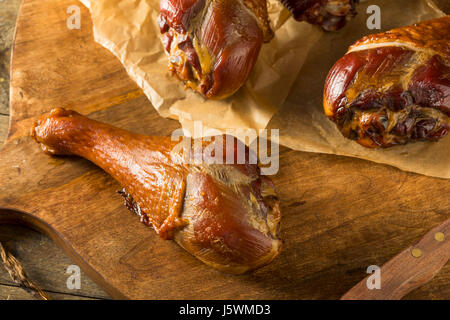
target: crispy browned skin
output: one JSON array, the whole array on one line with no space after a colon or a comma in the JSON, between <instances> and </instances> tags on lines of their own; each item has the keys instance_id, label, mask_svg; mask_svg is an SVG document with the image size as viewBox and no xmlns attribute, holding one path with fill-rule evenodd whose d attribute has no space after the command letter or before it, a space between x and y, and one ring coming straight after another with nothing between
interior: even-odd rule
<instances>
[{"instance_id":1,"label":"crispy browned skin","mask_svg":"<svg viewBox=\"0 0 450 320\"><path fill-rule=\"evenodd\" d=\"M245 82L249 76L257 59L262 43L272 38L272 32L269 24L266 0L161 0L160 7L159 23L164 47L169 57L169 71L189 87L210 99L223 99L235 93Z\"/></svg>"},{"instance_id":2,"label":"crispy browned skin","mask_svg":"<svg viewBox=\"0 0 450 320\"><path fill-rule=\"evenodd\" d=\"M436 141L447 135L450 128L450 15L442 18L424 22L418 24L368 36L355 43L346 55L337 62L330 71L325 84L324 95L324 107L326 115L335 122L344 136L354 140L368 148L389 147L416 141Z\"/></svg>"},{"instance_id":3,"label":"crispy browned skin","mask_svg":"<svg viewBox=\"0 0 450 320\"><path fill-rule=\"evenodd\" d=\"M269 263L280 253L281 242L278 236L280 216L279 206L273 183L267 177L261 176L258 165L248 163L248 148L245 148L247 155L245 164L231 164L193 163L192 159L199 159L196 155L209 154L202 151L209 146L203 142L195 149L196 142L184 149L169 137L152 137L134 134L87 118L75 112L57 108L37 121L32 130L32 135L44 151L52 155L77 155L92 161L116 179L124 188L122 194L125 198L127 207L141 216L141 221L152 227L163 239L173 239L189 252L207 264L225 272L234 273L242 273ZM222 151L224 161L231 152L236 157L237 144L241 143L234 138L228 137L232 144L226 143L227 136L217 136L210 147L218 145ZM192 148L194 156L188 157L182 152Z\"/></svg>"},{"instance_id":4,"label":"crispy browned skin","mask_svg":"<svg viewBox=\"0 0 450 320\"><path fill-rule=\"evenodd\" d=\"M320 25L325 31L336 31L340 29L345 25L347 20L351 19L356 13L355 7L359 0L280 0L291 12L295 19L299 21L306 21L312 24Z\"/></svg>"}]
</instances>

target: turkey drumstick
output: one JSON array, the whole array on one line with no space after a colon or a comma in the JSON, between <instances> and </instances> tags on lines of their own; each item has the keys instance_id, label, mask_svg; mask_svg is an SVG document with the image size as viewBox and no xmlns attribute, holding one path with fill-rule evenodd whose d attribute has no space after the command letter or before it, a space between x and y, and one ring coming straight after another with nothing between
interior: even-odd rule
<instances>
[{"instance_id":1,"label":"turkey drumstick","mask_svg":"<svg viewBox=\"0 0 450 320\"><path fill-rule=\"evenodd\" d=\"M417 141L436 141L447 135L450 128L450 15L442 18L424 22L365 37L353 45L345 56L338 60L330 71L326 80L324 94L324 107L326 115L335 123L345 137L352 139L364 146L373 148L386 147Z\"/></svg>"},{"instance_id":2,"label":"turkey drumstick","mask_svg":"<svg viewBox=\"0 0 450 320\"><path fill-rule=\"evenodd\" d=\"M320 25L325 31L336 31L340 29L345 25L347 20L351 19L356 13L355 7L359 0L280 0L290 11L295 19L299 21L306 21L312 24Z\"/></svg>"},{"instance_id":3,"label":"turkey drumstick","mask_svg":"<svg viewBox=\"0 0 450 320\"><path fill-rule=\"evenodd\" d=\"M169 60L168 64L171 74L185 83L185 88L190 88L199 93L208 99L225 99L233 94L244 85L256 63L262 44L271 40L274 34L270 26L267 0L160 0L160 12L158 19L162 43ZM322 26L326 31L335 31L344 26L346 21L356 14L355 7L357 0L281 0L297 20L304 21Z\"/></svg>"},{"instance_id":4,"label":"turkey drumstick","mask_svg":"<svg viewBox=\"0 0 450 320\"><path fill-rule=\"evenodd\" d=\"M247 160L242 164L220 164L224 162L192 161L192 157L205 160L205 154L210 154L220 160L236 158L239 141L228 136L216 136L210 144L198 140L188 144L187 151L169 137L152 137L135 134L87 118L75 112L58 108L41 117L35 124L32 130L32 135L46 153L53 155L78 155L91 161L103 169L120 183L124 188L123 194L128 208L140 215L142 222L150 226L164 239L173 239L186 250L205 263L224 272L239 274L266 264L273 260L280 253L281 241L278 236L280 216L278 200L271 180L260 174L260 168ZM250 150L245 147L245 152L248 160ZM201 147L192 148L193 144Z\"/></svg>"},{"instance_id":5,"label":"turkey drumstick","mask_svg":"<svg viewBox=\"0 0 450 320\"><path fill-rule=\"evenodd\" d=\"M246 81L256 62L262 43L271 39L273 35L269 24L266 0L160 0L160 14L158 20L161 33L161 39L169 59L169 70L179 79L185 82L187 88L191 88L209 99L223 99L235 93Z\"/></svg>"}]
</instances>

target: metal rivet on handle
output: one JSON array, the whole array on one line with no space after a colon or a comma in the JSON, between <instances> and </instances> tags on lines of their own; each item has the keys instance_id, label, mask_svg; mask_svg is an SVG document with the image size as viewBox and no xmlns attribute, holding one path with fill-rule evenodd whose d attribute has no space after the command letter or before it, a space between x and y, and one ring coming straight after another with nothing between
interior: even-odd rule
<instances>
[{"instance_id":1,"label":"metal rivet on handle","mask_svg":"<svg viewBox=\"0 0 450 320\"><path fill-rule=\"evenodd\" d=\"M443 242L445 240L445 236L444 233L440 232L437 232L435 235L435 240L440 241L438 242Z\"/></svg>"},{"instance_id":2,"label":"metal rivet on handle","mask_svg":"<svg viewBox=\"0 0 450 320\"><path fill-rule=\"evenodd\" d=\"M419 249L418 248L414 248L411 252L412 256L416 258L418 258L422 256L422 251Z\"/></svg>"}]
</instances>

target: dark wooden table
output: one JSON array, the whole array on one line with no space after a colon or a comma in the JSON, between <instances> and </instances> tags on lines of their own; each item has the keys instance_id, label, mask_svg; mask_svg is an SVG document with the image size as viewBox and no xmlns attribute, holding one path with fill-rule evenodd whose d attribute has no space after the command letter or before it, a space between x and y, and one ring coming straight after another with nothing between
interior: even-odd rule
<instances>
[{"instance_id":1,"label":"dark wooden table","mask_svg":"<svg viewBox=\"0 0 450 320\"><path fill-rule=\"evenodd\" d=\"M0 225L0 240L8 250L20 260L31 280L35 282L54 299L109 299L108 295L103 291L81 271L81 289L68 289L66 282L70 275L66 273L67 268L74 263L49 239L37 232L22 226ZM16 17L21 0L0 0L0 144L4 139L8 130L9 112L8 96L9 88L9 68L12 42ZM4 268L0 265L0 299L32 299L31 295L21 289L12 281ZM425 286L410 293L406 298L413 299L434 299L433 292L439 289L439 278L449 273L450 265L447 265L433 281ZM450 3L446 0L435 1L448 11Z\"/></svg>"}]
</instances>

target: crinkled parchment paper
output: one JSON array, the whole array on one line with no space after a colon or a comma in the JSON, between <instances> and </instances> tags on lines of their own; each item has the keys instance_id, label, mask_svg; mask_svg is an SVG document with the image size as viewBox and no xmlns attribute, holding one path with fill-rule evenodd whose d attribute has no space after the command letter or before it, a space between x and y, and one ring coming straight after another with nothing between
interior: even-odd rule
<instances>
[{"instance_id":1,"label":"crinkled parchment paper","mask_svg":"<svg viewBox=\"0 0 450 320\"><path fill-rule=\"evenodd\" d=\"M310 51L286 102L279 110L268 125L269 128L280 128L280 143L296 150L336 154L356 157L394 166L404 170L442 178L450 178L450 135L436 143L422 142L378 150L365 148L354 142L343 137L334 124L326 118L322 109L323 87L328 72L335 62L346 53L348 46L366 34L375 33L366 27L366 8L373 3L381 7L381 31L443 16L445 15L429 1L421 0L373 0L364 2L358 6L359 15L338 33L323 34L321 38Z\"/></svg>"},{"instance_id":2,"label":"crinkled parchment paper","mask_svg":"<svg viewBox=\"0 0 450 320\"><path fill-rule=\"evenodd\" d=\"M119 58L130 76L143 90L161 116L179 120L186 132L192 134L195 121L202 121L204 136L209 134L208 128L223 130L227 129L268 128L279 129L281 144L296 150L336 154L356 157L395 166L401 169L437 177L450 178L450 135L437 143L420 143L380 150L367 149L342 137L335 125L325 117L322 107L323 86L327 73L336 61L346 53L348 46L363 36L380 30L369 30L366 25L367 14L366 10L369 5L377 5L381 8L381 31L439 17L445 15L429 0L379 0L363 1L358 7L359 14L343 29L336 33L325 33L318 27L294 21L277 0L269 0L270 16L276 36L270 43L263 46L255 68L245 86L233 96L223 101L208 101L190 90L184 90L184 85L170 75L167 68L167 58L159 39L159 30L156 21L159 10L159 0L79 0L90 10L94 26L95 41L103 45Z\"/></svg>"},{"instance_id":3,"label":"crinkled parchment paper","mask_svg":"<svg viewBox=\"0 0 450 320\"><path fill-rule=\"evenodd\" d=\"M168 60L159 37L160 33L157 23L157 17L159 13L159 0L80 0L90 11L94 26L94 40L107 48L121 61L130 76L142 89L161 116L178 119L181 123L200 120L204 126L220 129L247 128L263 129L277 110L286 99L310 48L321 37L321 31L309 24L299 24L289 18L289 14L277 0L270 0L270 17L278 36L269 43L263 46L255 67L245 86L230 98L222 101L207 100L191 90L185 90L183 84L168 73Z\"/></svg>"}]
</instances>

